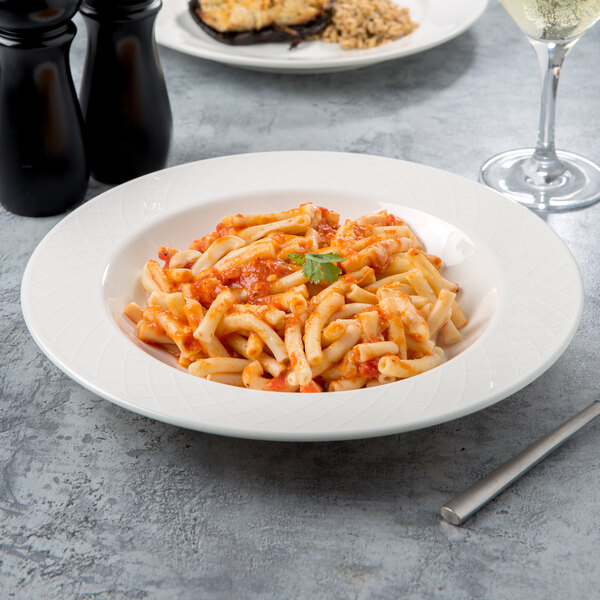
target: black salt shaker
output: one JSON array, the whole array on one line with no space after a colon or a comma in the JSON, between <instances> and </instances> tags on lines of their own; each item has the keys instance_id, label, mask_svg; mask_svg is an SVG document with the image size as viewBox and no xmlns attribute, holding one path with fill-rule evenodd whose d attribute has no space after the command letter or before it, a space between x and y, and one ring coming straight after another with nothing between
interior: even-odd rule
<instances>
[{"instance_id":1,"label":"black salt shaker","mask_svg":"<svg viewBox=\"0 0 600 600\"><path fill-rule=\"evenodd\" d=\"M84 17L88 33L88 48L80 95L86 128L87 149L93 177L102 182L116 184L164 167L167 160L172 134L172 116L165 82L154 37L154 21L162 5L160 0L84 0L80 10Z\"/></svg>"},{"instance_id":2,"label":"black salt shaker","mask_svg":"<svg viewBox=\"0 0 600 600\"><path fill-rule=\"evenodd\" d=\"M78 8L81 0L0 0L0 203L8 210L19 215L44 216L61 213L79 203L85 195L88 179L88 170L85 153L82 116L70 71L68 52L77 27L70 21Z\"/></svg>"}]
</instances>

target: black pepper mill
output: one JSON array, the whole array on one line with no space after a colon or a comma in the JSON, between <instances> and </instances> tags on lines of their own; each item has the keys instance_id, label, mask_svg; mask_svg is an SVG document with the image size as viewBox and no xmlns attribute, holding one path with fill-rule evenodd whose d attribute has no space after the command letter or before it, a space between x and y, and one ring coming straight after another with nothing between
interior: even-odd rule
<instances>
[{"instance_id":1,"label":"black pepper mill","mask_svg":"<svg viewBox=\"0 0 600 600\"><path fill-rule=\"evenodd\" d=\"M85 194L88 180L88 170L85 152L82 116L70 71L68 52L77 27L70 20L77 10L81 0L0 0L0 203L8 210L19 215L44 216L60 213L81 202Z\"/></svg>"},{"instance_id":2,"label":"black pepper mill","mask_svg":"<svg viewBox=\"0 0 600 600\"><path fill-rule=\"evenodd\" d=\"M161 0L84 0L81 9L88 31L88 48L80 96L86 127L87 148L93 177L104 183L119 183L164 167L166 163L172 134L172 114L154 36L154 21L162 5Z\"/></svg>"}]
</instances>

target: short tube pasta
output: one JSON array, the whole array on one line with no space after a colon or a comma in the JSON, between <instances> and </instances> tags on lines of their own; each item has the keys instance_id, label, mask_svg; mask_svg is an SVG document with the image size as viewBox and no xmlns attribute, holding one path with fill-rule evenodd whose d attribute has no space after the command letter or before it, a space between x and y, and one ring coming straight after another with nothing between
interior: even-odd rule
<instances>
[{"instance_id":1,"label":"short tube pasta","mask_svg":"<svg viewBox=\"0 0 600 600\"><path fill-rule=\"evenodd\" d=\"M207 344L212 342L217 328L223 318L236 301L237 297L234 293L227 289L219 293L219 294L211 304L207 312L194 332L194 337L199 340Z\"/></svg>"},{"instance_id":2,"label":"short tube pasta","mask_svg":"<svg viewBox=\"0 0 600 600\"><path fill-rule=\"evenodd\" d=\"M193 363L188 367L188 371L192 374L199 377L204 377L214 373L241 373L250 362L249 360L237 358L221 358L213 358L199 359Z\"/></svg>"},{"instance_id":3,"label":"short tube pasta","mask_svg":"<svg viewBox=\"0 0 600 600\"><path fill-rule=\"evenodd\" d=\"M304 342L306 354L308 361L311 365L315 365L322 360L323 353L321 345L321 332L325 325L334 313L341 308L344 303L344 297L340 294L336 292L332 292L323 299L315 308L311 313L306 321L304 337Z\"/></svg>"},{"instance_id":4,"label":"short tube pasta","mask_svg":"<svg viewBox=\"0 0 600 600\"><path fill-rule=\"evenodd\" d=\"M411 377L431 369L439 365L443 360L444 356L442 348L436 347L432 354L417 359L403 360L394 355L381 357L378 363L378 369L381 374L401 379Z\"/></svg>"},{"instance_id":5,"label":"short tube pasta","mask_svg":"<svg viewBox=\"0 0 600 600\"><path fill-rule=\"evenodd\" d=\"M290 361L290 365L292 370L288 377L288 382L305 386L309 384L312 378L312 372L309 363L307 359L302 341L302 321L295 315L289 315L286 317L285 336L285 345Z\"/></svg>"},{"instance_id":6,"label":"short tube pasta","mask_svg":"<svg viewBox=\"0 0 600 600\"><path fill-rule=\"evenodd\" d=\"M463 290L445 277L441 258L427 253L421 240L402 219L384 210L341 223L338 213L309 203L282 212L225 216L215 230L182 249L163 247L158 253L163 265L151 258L141 269L141 284L148 295L145 306L130 302L122 310L135 324L140 341L164 347L191 374L216 383L266 391L312 393L347 391L393 383L429 371L444 362L444 348L460 341L468 321L459 304Z\"/></svg>"}]
</instances>

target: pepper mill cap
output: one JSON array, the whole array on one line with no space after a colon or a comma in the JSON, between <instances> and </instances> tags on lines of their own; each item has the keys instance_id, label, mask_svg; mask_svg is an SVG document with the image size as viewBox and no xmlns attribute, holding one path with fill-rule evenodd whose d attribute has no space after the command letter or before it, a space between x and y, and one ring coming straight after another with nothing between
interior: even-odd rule
<instances>
[{"instance_id":1,"label":"pepper mill cap","mask_svg":"<svg viewBox=\"0 0 600 600\"><path fill-rule=\"evenodd\" d=\"M107 14L117 15L122 14L126 15L140 11L157 10L162 6L162 0L83 0L81 8L82 13L90 16L94 15Z\"/></svg>"},{"instance_id":2,"label":"pepper mill cap","mask_svg":"<svg viewBox=\"0 0 600 600\"><path fill-rule=\"evenodd\" d=\"M103 10L128 9L135 10L143 8L156 2L156 0L83 0L83 7L88 7L97 10Z\"/></svg>"},{"instance_id":3,"label":"pepper mill cap","mask_svg":"<svg viewBox=\"0 0 600 600\"><path fill-rule=\"evenodd\" d=\"M81 0L30 0L26 2L22 0L0 0L0 31L15 34L24 34L34 31L54 29L71 20L79 8Z\"/></svg>"}]
</instances>

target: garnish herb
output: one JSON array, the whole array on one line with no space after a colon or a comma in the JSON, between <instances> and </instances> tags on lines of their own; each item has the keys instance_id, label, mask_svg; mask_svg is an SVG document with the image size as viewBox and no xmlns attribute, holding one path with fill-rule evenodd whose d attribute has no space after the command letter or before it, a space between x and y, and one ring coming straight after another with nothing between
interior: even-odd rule
<instances>
[{"instance_id":1,"label":"garnish herb","mask_svg":"<svg viewBox=\"0 0 600 600\"><path fill-rule=\"evenodd\" d=\"M302 266L302 272L304 276L309 278L310 282L316 284L320 283L323 279L330 283L337 281L342 271L336 263L345 261L347 259L332 252L322 254L308 253L304 255L298 254L288 254L288 258L297 264Z\"/></svg>"}]
</instances>

